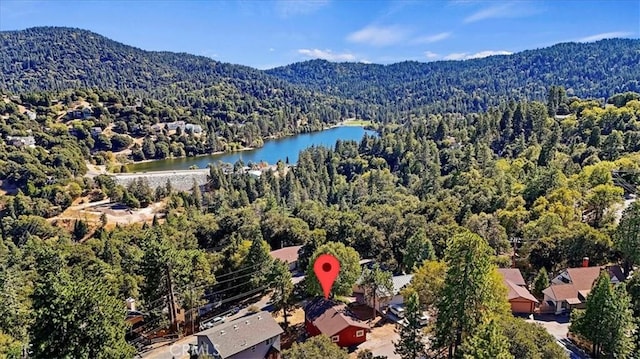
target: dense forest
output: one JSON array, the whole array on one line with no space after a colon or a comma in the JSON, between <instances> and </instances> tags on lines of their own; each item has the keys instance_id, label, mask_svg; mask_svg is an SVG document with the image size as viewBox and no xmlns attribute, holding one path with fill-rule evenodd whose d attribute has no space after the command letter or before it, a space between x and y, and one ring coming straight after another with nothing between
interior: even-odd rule
<instances>
[{"instance_id":1,"label":"dense forest","mask_svg":"<svg viewBox=\"0 0 640 359\"><path fill-rule=\"evenodd\" d=\"M548 283L549 277L589 256L591 265L620 263L627 275L640 261L640 203L622 205L640 186L640 94L626 90L638 90L638 40L611 40L588 44L562 44L551 48L480 60L426 64L406 63L389 66L309 62L266 73L190 55L147 52L122 45L86 31L63 28L39 28L3 34L3 94L0 104L0 357L20 358L24 350L33 358L132 358L135 352L131 338L164 333L173 301L192 318L201 306L221 305L224 309L250 296L273 291L274 305L284 307L320 292L309 263L321 253L334 253L345 266L333 292L337 297L349 295L360 273L359 259L371 257L385 274L415 273L408 306L438 312L435 325L426 329L434 339L430 348L411 347L423 333L402 331L403 344L395 345L407 354L418 350L453 357L548 358L567 358L554 339L539 327L509 314L502 284L493 274L496 267L518 266L529 283ZM240 161L230 168L211 166L207 185L178 193L170 183L153 191L142 179L123 188L108 175L86 176L88 165L125 163L129 159L154 159L260 146L263 138L314 130L356 115L374 121L378 135L302 151L295 167L282 163L258 177L246 173ZM575 331L594 341L599 353L623 358L638 354L640 336L630 337L636 324L630 318L630 307L640 313L640 275L637 270L627 283L614 290L603 276L593 290L603 305L591 304L571 320ZM71 205L104 199L135 209L162 202L163 214L145 223L114 225L105 217L93 222L79 217L69 228L54 218ZM300 263L307 279L293 287L287 266L270 258L269 250L301 244ZM125 320L124 299L134 297L146 320L134 333ZM205 133L152 128L157 123L175 121L201 125ZM591 324L608 317L606 331L623 335L601 339ZM16 145L10 136L33 137L33 145ZM469 283L453 279L461 269L474 274ZM300 75L306 67L324 69L325 75ZM471 303L476 307L460 314L448 309ZM301 343L286 354L293 358L306 350ZM519 68L527 68L529 81L520 80ZM333 71L339 69L353 86L349 87ZM461 296L464 284L480 288ZM578 59L593 61L589 67L577 67ZM490 87L485 76L500 74ZM332 347L320 337L316 346ZM447 86L432 87L436 79Z\"/></svg>"},{"instance_id":2,"label":"dense forest","mask_svg":"<svg viewBox=\"0 0 640 359\"><path fill-rule=\"evenodd\" d=\"M541 49L524 51L516 54L461 61L440 61L427 63L413 62L404 62L388 65L353 63L336 63L323 60L312 60L268 70L267 73L295 84L326 93L368 103L383 105L389 111L404 111L423 107L433 111L459 111L464 112L485 110L491 105L496 105L506 99L525 100L544 100L549 84L561 85L566 88L568 94L583 97L607 98L616 93L628 91L640 91L640 39L613 39L590 43L564 43Z\"/></svg>"}]
</instances>

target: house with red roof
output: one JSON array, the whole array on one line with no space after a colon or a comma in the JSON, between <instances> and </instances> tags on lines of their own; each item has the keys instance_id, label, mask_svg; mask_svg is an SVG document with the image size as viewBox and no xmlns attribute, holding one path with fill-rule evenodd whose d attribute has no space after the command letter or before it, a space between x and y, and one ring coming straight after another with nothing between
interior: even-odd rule
<instances>
[{"instance_id":1,"label":"house with red roof","mask_svg":"<svg viewBox=\"0 0 640 359\"><path fill-rule=\"evenodd\" d=\"M340 347L349 347L358 345L366 341L366 333L370 330L370 326L356 317L348 308L345 304L336 302L331 300L326 300L322 297L317 297L305 306L305 325L306 331L309 336L314 336L322 334L327 336Z\"/></svg>"},{"instance_id":2,"label":"house with red roof","mask_svg":"<svg viewBox=\"0 0 640 359\"><path fill-rule=\"evenodd\" d=\"M539 303L539 301L532 295L528 289L525 281L519 269L515 268L499 268L498 271L503 278L503 281L508 290L507 296L513 313L524 314L532 314Z\"/></svg>"}]
</instances>

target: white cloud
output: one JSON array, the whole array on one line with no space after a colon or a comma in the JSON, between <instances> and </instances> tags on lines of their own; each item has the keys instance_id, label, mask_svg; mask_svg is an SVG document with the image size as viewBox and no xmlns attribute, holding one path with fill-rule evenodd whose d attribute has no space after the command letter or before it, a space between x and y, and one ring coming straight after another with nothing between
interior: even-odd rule
<instances>
[{"instance_id":1,"label":"white cloud","mask_svg":"<svg viewBox=\"0 0 640 359\"><path fill-rule=\"evenodd\" d=\"M452 53L448 55L443 58L445 60L460 60L475 59L498 55L511 55L512 52L501 50L496 51L492 50L487 50L472 54L466 53Z\"/></svg>"},{"instance_id":2,"label":"white cloud","mask_svg":"<svg viewBox=\"0 0 640 359\"><path fill-rule=\"evenodd\" d=\"M532 15L543 11L541 7L535 8L526 2L521 2L517 3L513 2L508 2L482 9L470 15L464 19L463 23L470 23L488 19L505 18L517 18Z\"/></svg>"},{"instance_id":3,"label":"white cloud","mask_svg":"<svg viewBox=\"0 0 640 359\"><path fill-rule=\"evenodd\" d=\"M490 50L486 50L488 51L484 51L473 54L466 58L470 59L481 58L482 58L490 56L501 55L510 55L513 53L511 52L502 50L496 51Z\"/></svg>"},{"instance_id":4,"label":"white cloud","mask_svg":"<svg viewBox=\"0 0 640 359\"><path fill-rule=\"evenodd\" d=\"M356 57L350 53L334 53L330 50L310 49L300 49L296 51L299 52L298 53L311 58L315 58L324 59L330 61L355 61Z\"/></svg>"},{"instance_id":5,"label":"white cloud","mask_svg":"<svg viewBox=\"0 0 640 359\"><path fill-rule=\"evenodd\" d=\"M312 13L329 4L330 0L278 0L276 3L276 10L280 16L284 17L288 17L298 15L304 15Z\"/></svg>"},{"instance_id":6,"label":"white cloud","mask_svg":"<svg viewBox=\"0 0 640 359\"><path fill-rule=\"evenodd\" d=\"M419 37L413 40L412 43L419 44L425 44L432 43L444 40L450 37L453 34L450 32L442 32L437 34Z\"/></svg>"},{"instance_id":7,"label":"white cloud","mask_svg":"<svg viewBox=\"0 0 640 359\"><path fill-rule=\"evenodd\" d=\"M394 44L402 41L406 37L407 31L401 27L395 26L382 27L374 26L367 26L367 27L352 33L347 36L348 41L356 43L362 43L377 46L385 46Z\"/></svg>"},{"instance_id":8,"label":"white cloud","mask_svg":"<svg viewBox=\"0 0 640 359\"><path fill-rule=\"evenodd\" d=\"M268 52L269 51L270 52L274 52L275 50L275 48L269 48Z\"/></svg>"},{"instance_id":9,"label":"white cloud","mask_svg":"<svg viewBox=\"0 0 640 359\"><path fill-rule=\"evenodd\" d=\"M445 60L461 60L465 59L468 54L466 53L452 53L442 58Z\"/></svg>"},{"instance_id":10,"label":"white cloud","mask_svg":"<svg viewBox=\"0 0 640 359\"><path fill-rule=\"evenodd\" d=\"M424 54L427 59L434 59L439 57L440 56L436 53L430 51L426 51Z\"/></svg>"},{"instance_id":11,"label":"white cloud","mask_svg":"<svg viewBox=\"0 0 640 359\"><path fill-rule=\"evenodd\" d=\"M591 42L600 40L604 39L613 38L626 37L632 35L632 33L628 32L624 32L618 31L616 32L611 32L601 33L585 37L578 40L578 42Z\"/></svg>"}]
</instances>

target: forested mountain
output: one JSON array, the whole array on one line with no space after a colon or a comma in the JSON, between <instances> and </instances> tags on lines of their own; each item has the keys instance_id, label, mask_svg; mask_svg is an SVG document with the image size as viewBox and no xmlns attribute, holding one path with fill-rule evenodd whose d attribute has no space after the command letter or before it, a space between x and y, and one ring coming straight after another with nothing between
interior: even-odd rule
<instances>
[{"instance_id":1,"label":"forested mountain","mask_svg":"<svg viewBox=\"0 0 640 359\"><path fill-rule=\"evenodd\" d=\"M553 84L565 87L570 96L606 98L616 93L627 91L638 91L640 87L640 39L613 39L589 43L564 43L546 48L526 51L506 56L498 56L462 61L442 61L426 63L408 61L389 65L354 63L335 63L322 60L313 60L268 70L267 73L296 84L300 84L309 88L361 101L386 105L399 110L427 106L434 110L455 110L464 112L482 110L507 98L514 99L541 100L546 95L548 86Z\"/></svg>"},{"instance_id":2,"label":"forested mountain","mask_svg":"<svg viewBox=\"0 0 640 359\"><path fill-rule=\"evenodd\" d=\"M181 53L146 51L122 44L86 30L58 27L38 27L20 31L6 31L0 33L2 50L0 54L1 72L0 89L16 93L39 91L50 91L59 92L70 89L97 88L101 90L116 90L128 97L149 97L162 100L172 107L178 105L190 107L195 115L203 114L229 122L238 121L242 122L258 117L275 122L279 121L276 117L300 120L302 116L310 121L334 122L354 111L352 102L330 98L311 90L305 90L249 67L221 63L205 57Z\"/></svg>"},{"instance_id":3,"label":"forested mountain","mask_svg":"<svg viewBox=\"0 0 640 359\"><path fill-rule=\"evenodd\" d=\"M14 92L49 90L57 91L72 88L92 88L124 90L190 106L199 100L216 97L215 103L207 105L218 110L224 109L220 102L242 115L252 114L252 110L279 107L292 108L288 112L334 111L340 116L352 116L357 110L359 117L386 120L397 117L398 113L421 108L434 111L470 112L484 110L507 99L538 100L544 98L550 85L559 85L566 88L569 96L606 98L616 93L640 90L640 39L604 40L592 43L565 43L546 48L526 51L511 55L461 61L405 62L389 65L353 63L334 63L322 60L313 60L264 71L238 65L220 63L205 57L179 53L146 51L119 43L89 31L71 28L40 27L0 33L3 51L0 55L2 70L0 88ZM203 94L205 88L213 91Z\"/></svg>"}]
</instances>

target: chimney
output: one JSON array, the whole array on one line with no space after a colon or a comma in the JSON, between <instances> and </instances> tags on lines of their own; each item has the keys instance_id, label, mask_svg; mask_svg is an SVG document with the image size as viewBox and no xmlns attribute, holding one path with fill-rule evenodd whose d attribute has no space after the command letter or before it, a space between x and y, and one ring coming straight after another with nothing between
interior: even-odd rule
<instances>
[{"instance_id":1,"label":"chimney","mask_svg":"<svg viewBox=\"0 0 640 359\"><path fill-rule=\"evenodd\" d=\"M589 265L589 257L583 257L582 263L582 267L588 267Z\"/></svg>"},{"instance_id":2,"label":"chimney","mask_svg":"<svg viewBox=\"0 0 640 359\"><path fill-rule=\"evenodd\" d=\"M236 330L238 330L238 326L236 325L233 326L234 330L238 331Z\"/></svg>"}]
</instances>

